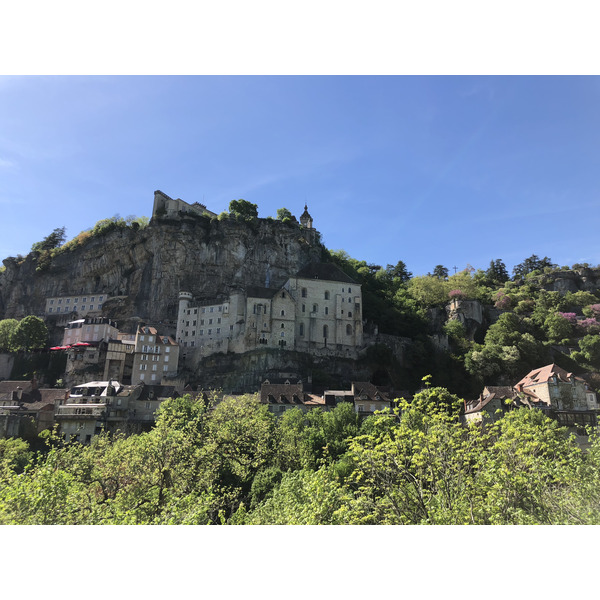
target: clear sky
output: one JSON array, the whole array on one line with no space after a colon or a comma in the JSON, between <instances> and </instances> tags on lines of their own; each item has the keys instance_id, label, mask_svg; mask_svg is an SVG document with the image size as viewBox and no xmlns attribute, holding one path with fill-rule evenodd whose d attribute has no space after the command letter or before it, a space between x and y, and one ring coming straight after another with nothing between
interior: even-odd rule
<instances>
[{"instance_id":1,"label":"clear sky","mask_svg":"<svg viewBox=\"0 0 600 600\"><path fill-rule=\"evenodd\" d=\"M260 217L275 216L278 208L286 207L299 217L306 202L328 249L345 249L352 257L384 266L402 259L416 276L432 270L434 266L487 268L491 259L502 258L509 268L532 254L546 255L562 266L579 262L600 263L600 78L568 76L10 76L0 78L0 257L23 253L58 226L66 226L68 239L110 215L151 215L154 189L191 203L198 200L217 213L227 209L230 200L243 198L258 205Z\"/></svg>"}]
</instances>

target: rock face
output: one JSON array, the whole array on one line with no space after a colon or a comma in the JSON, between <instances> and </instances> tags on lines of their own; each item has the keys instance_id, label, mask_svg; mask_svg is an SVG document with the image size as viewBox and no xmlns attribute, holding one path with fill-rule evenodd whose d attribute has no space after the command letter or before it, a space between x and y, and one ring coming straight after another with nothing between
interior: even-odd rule
<instances>
[{"instance_id":1,"label":"rock face","mask_svg":"<svg viewBox=\"0 0 600 600\"><path fill-rule=\"evenodd\" d=\"M475 335L480 331L485 322L484 318L483 307L478 300L462 300L454 299L446 306L446 310L449 320L458 320L463 324L468 339L472 341L475 339Z\"/></svg>"},{"instance_id":2,"label":"rock face","mask_svg":"<svg viewBox=\"0 0 600 600\"><path fill-rule=\"evenodd\" d=\"M282 285L289 276L308 264L320 261L322 250L316 230L305 230L294 224L286 224L270 219L257 219L251 222L239 221L232 217L222 220L201 216L183 215L176 219L156 218L145 229L123 228L90 238L83 246L58 254L44 270L37 271L37 259L32 254L19 264L15 258L4 259L5 270L0 275L0 318L21 318L29 314L44 315L46 297L102 293L111 297L103 308L103 315L115 318L167 323L176 321L179 290L186 289L199 299L218 299L228 295L232 289L250 285L272 287Z\"/></svg>"}]
</instances>

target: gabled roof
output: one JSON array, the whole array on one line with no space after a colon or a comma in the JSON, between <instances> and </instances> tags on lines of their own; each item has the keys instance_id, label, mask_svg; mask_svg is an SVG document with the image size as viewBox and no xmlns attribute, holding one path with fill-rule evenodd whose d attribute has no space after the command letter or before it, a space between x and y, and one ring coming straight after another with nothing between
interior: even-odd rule
<instances>
[{"instance_id":1,"label":"gabled roof","mask_svg":"<svg viewBox=\"0 0 600 600\"><path fill-rule=\"evenodd\" d=\"M501 402L507 399L513 399L518 395L511 386L486 386L478 399L474 401L470 401L466 406L470 406L465 412L465 414L469 414L481 411L484 408L495 399L501 400Z\"/></svg>"},{"instance_id":2,"label":"gabled roof","mask_svg":"<svg viewBox=\"0 0 600 600\"><path fill-rule=\"evenodd\" d=\"M353 387L355 401L360 400L363 395L367 396L368 401L390 402L390 400L386 393L382 391L376 386L369 382L352 382L352 389Z\"/></svg>"},{"instance_id":3,"label":"gabled roof","mask_svg":"<svg viewBox=\"0 0 600 600\"><path fill-rule=\"evenodd\" d=\"M154 327L146 326L140 326L139 330L141 334L157 335L157 331Z\"/></svg>"},{"instance_id":4,"label":"gabled roof","mask_svg":"<svg viewBox=\"0 0 600 600\"><path fill-rule=\"evenodd\" d=\"M247 290L246 290L248 298L256 298L271 299L282 288L265 288L257 286L248 286Z\"/></svg>"},{"instance_id":5,"label":"gabled roof","mask_svg":"<svg viewBox=\"0 0 600 600\"><path fill-rule=\"evenodd\" d=\"M142 388L138 401L156 400L177 397L179 394L175 386L151 385L145 384Z\"/></svg>"},{"instance_id":6,"label":"gabled roof","mask_svg":"<svg viewBox=\"0 0 600 600\"><path fill-rule=\"evenodd\" d=\"M23 390L23 393L28 393L31 391L32 387L31 381L17 381L5 380L0 382L0 396L4 394L10 393L15 390L19 387Z\"/></svg>"},{"instance_id":7,"label":"gabled roof","mask_svg":"<svg viewBox=\"0 0 600 600\"><path fill-rule=\"evenodd\" d=\"M13 401L19 404L23 403L27 409L35 410L41 407L49 404L53 404L59 399L64 399L67 390L59 388L46 388L32 389L31 382L21 381L4 381L0 383L0 401ZM12 392L16 392L19 386L22 390L21 399L17 401Z\"/></svg>"},{"instance_id":8,"label":"gabled roof","mask_svg":"<svg viewBox=\"0 0 600 600\"><path fill-rule=\"evenodd\" d=\"M301 399L304 399L303 383L293 384L267 384L263 383L261 386L261 403L289 403L289 399L293 400L294 396Z\"/></svg>"},{"instance_id":9,"label":"gabled roof","mask_svg":"<svg viewBox=\"0 0 600 600\"><path fill-rule=\"evenodd\" d=\"M315 279L348 283L357 285L357 282L345 273L336 265L332 263L311 263L299 271L296 276L300 279Z\"/></svg>"},{"instance_id":10,"label":"gabled roof","mask_svg":"<svg viewBox=\"0 0 600 600\"><path fill-rule=\"evenodd\" d=\"M552 377L556 377L558 382L570 383L572 377L580 382L584 382L584 380L578 377L574 377L572 373L568 372L554 363L531 371L514 386L517 391L522 391L527 387L540 384L547 383Z\"/></svg>"}]
</instances>

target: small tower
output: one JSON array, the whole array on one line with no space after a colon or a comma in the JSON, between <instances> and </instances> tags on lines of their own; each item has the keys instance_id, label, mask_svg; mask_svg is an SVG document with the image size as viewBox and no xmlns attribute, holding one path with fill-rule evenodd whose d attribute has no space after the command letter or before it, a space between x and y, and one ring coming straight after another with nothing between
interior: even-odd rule
<instances>
[{"instance_id":1,"label":"small tower","mask_svg":"<svg viewBox=\"0 0 600 600\"><path fill-rule=\"evenodd\" d=\"M184 310L188 308L192 300L193 296L190 292L181 291L179 294L179 313L181 314Z\"/></svg>"},{"instance_id":2,"label":"small tower","mask_svg":"<svg viewBox=\"0 0 600 600\"><path fill-rule=\"evenodd\" d=\"M179 292L179 304L177 324L177 329L176 338L179 343L183 336L184 316L185 312L189 307L192 301L193 297L192 293L183 291Z\"/></svg>"},{"instance_id":3,"label":"small tower","mask_svg":"<svg viewBox=\"0 0 600 600\"><path fill-rule=\"evenodd\" d=\"M312 229L313 227L313 220L307 209L307 205L305 203L305 208L304 212L301 216L300 218L300 222L303 227L307 229Z\"/></svg>"}]
</instances>

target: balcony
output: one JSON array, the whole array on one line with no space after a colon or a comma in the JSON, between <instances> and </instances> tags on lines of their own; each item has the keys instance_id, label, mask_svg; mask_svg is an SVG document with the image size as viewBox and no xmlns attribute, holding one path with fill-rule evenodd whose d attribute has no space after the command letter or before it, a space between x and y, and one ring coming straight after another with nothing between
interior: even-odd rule
<instances>
[{"instance_id":1,"label":"balcony","mask_svg":"<svg viewBox=\"0 0 600 600\"><path fill-rule=\"evenodd\" d=\"M96 419L103 418L106 406L71 406L62 406L58 407L55 417L57 419L65 418L70 419L74 418L81 419L91 418Z\"/></svg>"}]
</instances>

